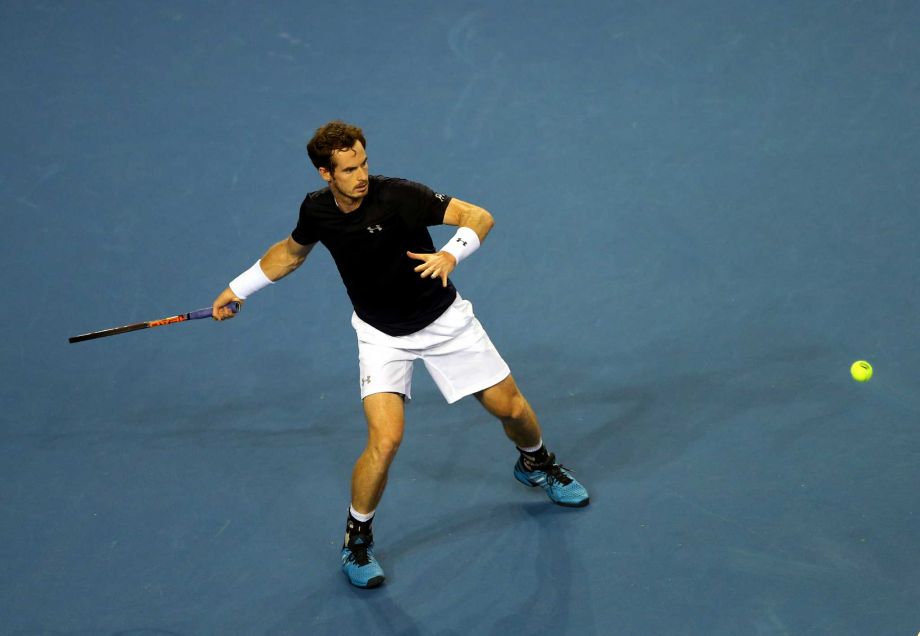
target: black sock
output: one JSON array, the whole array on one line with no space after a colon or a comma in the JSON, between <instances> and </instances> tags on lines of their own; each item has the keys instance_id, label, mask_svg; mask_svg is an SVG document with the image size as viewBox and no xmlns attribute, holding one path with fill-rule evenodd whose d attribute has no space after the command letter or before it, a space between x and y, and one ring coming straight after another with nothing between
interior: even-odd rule
<instances>
[{"instance_id":1,"label":"black sock","mask_svg":"<svg viewBox=\"0 0 920 636\"><path fill-rule=\"evenodd\" d=\"M373 517L366 521L360 521L354 518L349 510L348 518L346 524L346 529L344 545L348 546L351 539L355 538L359 535L363 535L370 538L372 537L372 530L371 526L373 521Z\"/></svg>"},{"instance_id":2,"label":"black sock","mask_svg":"<svg viewBox=\"0 0 920 636\"><path fill-rule=\"evenodd\" d=\"M550 455L545 446L542 443L540 447L537 451L532 452L524 451L518 447L525 470L530 471L534 469L535 467L546 463L549 459Z\"/></svg>"}]
</instances>

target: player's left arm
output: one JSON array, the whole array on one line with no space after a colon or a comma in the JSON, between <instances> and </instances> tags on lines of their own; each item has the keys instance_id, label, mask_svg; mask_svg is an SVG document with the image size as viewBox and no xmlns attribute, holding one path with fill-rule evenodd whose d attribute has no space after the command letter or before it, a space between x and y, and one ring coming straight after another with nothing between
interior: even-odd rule
<instances>
[{"instance_id":1,"label":"player's left arm","mask_svg":"<svg viewBox=\"0 0 920 636\"><path fill-rule=\"evenodd\" d=\"M408 252L410 258L422 261L414 270L422 277L441 278L442 286L446 287L449 275L460 261L477 249L495 224L491 214L482 207L454 198L449 201L442 224L458 226L458 231L442 249L434 254L419 254Z\"/></svg>"},{"instance_id":2,"label":"player's left arm","mask_svg":"<svg viewBox=\"0 0 920 636\"><path fill-rule=\"evenodd\" d=\"M495 224L492 215L484 208L453 198L446 209L443 224L471 228L477 235L481 243L484 240Z\"/></svg>"}]
</instances>

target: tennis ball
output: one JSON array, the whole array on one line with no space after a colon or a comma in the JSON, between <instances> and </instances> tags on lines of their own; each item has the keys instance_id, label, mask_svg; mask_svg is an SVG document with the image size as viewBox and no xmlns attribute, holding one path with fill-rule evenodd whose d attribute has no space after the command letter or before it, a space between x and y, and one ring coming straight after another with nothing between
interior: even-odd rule
<instances>
[{"instance_id":1,"label":"tennis ball","mask_svg":"<svg viewBox=\"0 0 920 636\"><path fill-rule=\"evenodd\" d=\"M851 374L854 379L859 382L866 382L870 380L873 374L873 367L866 361L855 361L851 367Z\"/></svg>"}]
</instances>

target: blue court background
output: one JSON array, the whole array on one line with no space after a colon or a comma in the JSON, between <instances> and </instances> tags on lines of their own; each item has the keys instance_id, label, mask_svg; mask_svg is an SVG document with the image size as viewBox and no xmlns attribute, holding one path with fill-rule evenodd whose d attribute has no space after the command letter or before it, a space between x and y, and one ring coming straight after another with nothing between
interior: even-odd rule
<instances>
[{"instance_id":1,"label":"blue court background","mask_svg":"<svg viewBox=\"0 0 920 636\"><path fill-rule=\"evenodd\" d=\"M918 538L918 210L920 162L920 5L913 1L451 2L442 3L0 2L2 271L0 485L0 634L197 634L915 634L920 628ZM349 588L338 563L351 467L364 440L349 303L327 252L318 248L298 273L260 294L230 323L198 322L75 345L69 335L207 306L232 277L292 229L303 193L321 186L303 150L314 127L336 117L365 128L373 172L411 178L492 210L498 223L485 245L455 276L543 421L548 444L592 491L586 510L561 510L511 479L514 451L474 400L448 407L420 369L404 442L375 525L388 584L372 593ZM847 367L860 357L873 361L877 375L865 386L851 381Z\"/></svg>"}]
</instances>

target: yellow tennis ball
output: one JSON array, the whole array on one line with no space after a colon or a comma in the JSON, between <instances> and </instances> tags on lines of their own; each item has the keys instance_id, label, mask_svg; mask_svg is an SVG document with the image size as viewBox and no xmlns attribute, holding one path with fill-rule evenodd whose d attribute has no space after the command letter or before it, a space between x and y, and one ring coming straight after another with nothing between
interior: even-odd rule
<instances>
[{"instance_id":1,"label":"yellow tennis ball","mask_svg":"<svg viewBox=\"0 0 920 636\"><path fill-rule=\"evenodd\" d=\"M873 367L866 361L855 361L851 367L851 374L854 379L859 382L866 382L870 380L873 374Z\"/></svg>"}]
</instances>

